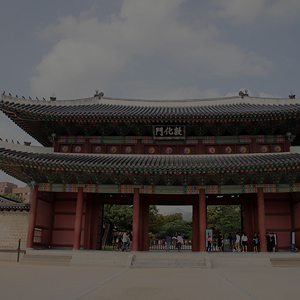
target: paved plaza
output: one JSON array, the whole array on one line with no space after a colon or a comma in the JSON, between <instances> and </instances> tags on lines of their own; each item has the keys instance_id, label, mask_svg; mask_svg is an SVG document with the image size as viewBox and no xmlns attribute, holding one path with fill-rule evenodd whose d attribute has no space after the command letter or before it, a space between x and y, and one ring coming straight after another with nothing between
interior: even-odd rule
<instances>
[{"instance_id":1,"label":"paved plaza","mask_svg":"<svg viewBox=\"0 0 300 300\"><path fill-rule=\"evenodd\" d=\"M130 299L161 299L168 300L185 299L189 300L198 299L299 299L300 291L300 267L277 267L270 265L260 265L253 263L257 259L265 259L274 254L252 253L236 253L235 257L233 253L213 253L211 254L202 254L213 263L205 267L195 268L176 267L134 268L128 266L114 265L110 266L104 265L73 265L63 266L57 265L27 264L12 262L0 262L1 274L0 272L1 299L10 300L53 300L90 300L99 299L103 300ZM195 257L193 253L170 253L169 258L178 260L178 255ZM129 257L132 253L111 253L110 255ZM166 254L152 253L140 253L145 256L154 257ZM293 255L288 252L287 259L299 258L298 254ZM275 253L273 257L280 259L282 255ZM237 261L246 263L235 263Z\"/></svg>"}]
</instances>

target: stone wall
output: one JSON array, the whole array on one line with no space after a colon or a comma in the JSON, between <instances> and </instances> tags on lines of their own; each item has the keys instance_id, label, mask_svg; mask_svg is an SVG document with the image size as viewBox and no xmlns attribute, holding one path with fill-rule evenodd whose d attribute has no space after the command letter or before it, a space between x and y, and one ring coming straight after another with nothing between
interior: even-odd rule
<instances>
[{"instance_id":1,"label":"stone wall","mask_svg":"<svg viewBox=\"0 0 300 300\"><path fill-rule=\"evenodd\" d=\"M0 249L17 249L18 245L18 240L21 239L21 248L22 250L26 249L27 233L28 229L29 217L29 211L14 211L0 211Z\"/></svg>"}]
</instances>

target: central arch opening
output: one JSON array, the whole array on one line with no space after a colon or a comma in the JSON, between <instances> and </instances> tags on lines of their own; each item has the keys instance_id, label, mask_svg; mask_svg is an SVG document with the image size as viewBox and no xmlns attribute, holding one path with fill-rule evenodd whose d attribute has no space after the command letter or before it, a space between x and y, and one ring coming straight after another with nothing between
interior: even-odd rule
<instances>
[{"instance_id":1,"label":"central arch opening","mask_svg":"<svg viewBox=\"0 0 300 300\"><path fill-rule=\"evenodd\" d=\"M189 205L182 206L174 205L155 205L150 206L149 213L149 250L159 250L163 251L182 250L192 250L192 207ZM182 236L181 249L178 249L178 240Z\"/></svg>"}]
</instances>

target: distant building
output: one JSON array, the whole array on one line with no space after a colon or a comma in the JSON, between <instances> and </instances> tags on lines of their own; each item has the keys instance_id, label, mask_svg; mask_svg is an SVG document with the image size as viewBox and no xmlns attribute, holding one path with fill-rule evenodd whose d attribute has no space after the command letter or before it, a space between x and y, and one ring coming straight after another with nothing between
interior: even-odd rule
<instances>
[{"instance_id":1,"label":"distant building","mask_svg":"<svg viewBox=\"0 0 300 300\"><path fill-rule=\"evenodd\" d=\"M30 187L26 186L28 187L20 187L20 188L18 187L13 189L12 192L13 195L19 196L25 199L24 203L29 203L29 202L31 195L31 191Z\"/></svg>"},{"instance_id":2,"label":"distant building","mask_svg":"<svg viewBox=\"0 0 300 300\"><path fill-rule=\"evenodd\" d=\"M31 191L30 187L18 187L18 185L8 182L0 182L0 195L6 194L10 194L14 195L19 196L25 199L24 203L29 203L29 202L31 195Z\"/></svg>"},{"instance_id":3,"label":"distant building","mask_svg":"<svg viewBox=\"0 0 300 300\"><path fill-rule=\"evenodd\" d=\"M3 194L10 194L12 193L12 189L17 188L18 188L18 185L8 182L0 182L0 192L1 196Z\"/></svg>"}]
</instances>

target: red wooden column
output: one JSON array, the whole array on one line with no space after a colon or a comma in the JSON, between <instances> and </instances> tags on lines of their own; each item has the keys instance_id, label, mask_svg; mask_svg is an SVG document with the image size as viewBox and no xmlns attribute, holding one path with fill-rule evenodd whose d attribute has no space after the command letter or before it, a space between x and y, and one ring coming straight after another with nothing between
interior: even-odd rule
<instances>
[{"instance_id":1,"label":"red wooden column","mask_svg":"<svg viewBox=\"0 0 300 300\"><path fill-rule=\"evenodd\" d=\"M139 190L138 188L134 188L133 203L133 238L132 251L139 251L139 241L140 223L141 219L140 206L140 197Z\"/></svg>"},{"instance_id":2,"label":"red wooden column","mask_svg":"<svg viewBox=\"0 0 300 300\"><path fill-rule=\"evenodd\" d=\"M83 206L83 188L79 186L77 196L76 211L75 222L74 231L74 235L73 250L78 250L80 249L81 231L82 224Z\"/></svg>"},{"instance_id":3,"label":"red wooden column","mask_svg":"<svg viewBox=\"0 0 300 300\"><path fill-rule=\"evenodd\" d=\"M99 206L99 201L93 201L92 216L92 234L91 232L92 240L92 244L91 248L94 250L97 250L97 246L98 228L98 224Z\"/></svg>"},{"instance_id":4,"label":"red wooden column","mask_svg":"<svg viewBox=\"0 0 300 300\"><path fill-rule=\"evenodd\" d=\"M192 251L199 251L199 198L193 200L193 230L192 247Z\"/></svg>"},{"instance_id":5,"label":"red wooden column","mask_svg":"<svg viewBox=\"0 0 300 300\"><path fill-rule=\"evenodd\" d=\"M263 252L267 252L266 230L265 219L265 209L264 200L263 189L262 187L258 187L257 189L258 191L257 195L258 211L258 226L260 238L260 251Z\"/></svg>"},{"instance_id":6,"label":"red wooden column","mask_svg":"<svg viewBox=\"0 0 300 300\"><path fill-rule=\"evenodd\" d=\"M207 217L207 210L206 206L205 189L200 189L199 196L199 208L200 218L199 222L200 226L199 233L200 240L199 247L200 252L202 252L206 251L206 237Z\"/></svg>"},{"instance_id":7,"label":"red wooden column","mask_svg":"<svg viewBox=\"0 0 300 300\"><path fill-rule=\"evenodd\" d=\"M147 200L143 200L145 201L142 201L143 211L142 215L143 229L142 231L143 239L142 251L149 251L149 201Z\"/></svg>"},{"instance_id":8,"label":"red wooden column","mask_svg":"<svg viewBox=\"0 0 300 300\"><path fill-rule=\"evenodd\" d=\"M30 208L29 222L27 240L27 248L31 248L33 247L34 235L36 219L37 210L38 200L38 186L34 186L33 189L32 194L32 198Z\"/></svg>"}]
</instances>

